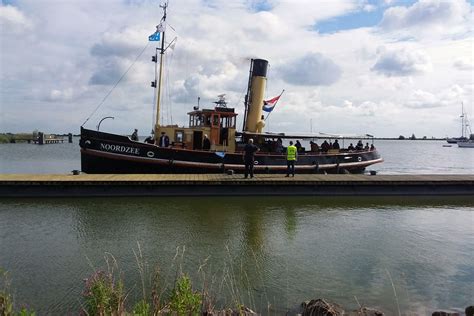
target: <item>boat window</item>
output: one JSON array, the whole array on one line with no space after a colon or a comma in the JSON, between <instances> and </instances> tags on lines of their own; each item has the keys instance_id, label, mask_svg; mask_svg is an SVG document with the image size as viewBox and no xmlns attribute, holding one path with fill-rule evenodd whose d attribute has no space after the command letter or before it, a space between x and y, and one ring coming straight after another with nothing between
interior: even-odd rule
<instances>
[{"instance_id":1,"label":"boat window","mask_svg":"<svg viewBox=\"0 0 474 316\"><path fill-rule=\"evenodd\" d=\"M175 133L175 142L184 142L184 132L181 130L176 130Z\"/></svg>"},{"instance_id":2,"label":"boat window","mask_svg":"<svg viewBox=\"0 0 474 316\"><path fill-rule=\"evenodd\" d=\"M213 115L213 120L212 125L216 127L220 126L219 125L219 115Z\"/></svg>"}]
</instances>

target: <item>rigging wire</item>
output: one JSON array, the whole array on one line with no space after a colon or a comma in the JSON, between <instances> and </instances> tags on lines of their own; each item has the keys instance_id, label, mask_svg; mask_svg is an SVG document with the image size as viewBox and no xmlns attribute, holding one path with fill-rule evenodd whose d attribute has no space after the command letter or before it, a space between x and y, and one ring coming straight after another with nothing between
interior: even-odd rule
<instances>
[{"instance_id":1,"label":"rigging wire","mask_svg":"<svg viewBox=\"0 0 474 316\"><path fill-rule=\"evenodd\" d=\"M103 104L117 86L141 56L149 45L149 41L145 46L133 62L122 75L111 89L105 96L103 99L97 106L94 110L84 122L81 126L82 128Z\"/></svg>"}]
</instances>

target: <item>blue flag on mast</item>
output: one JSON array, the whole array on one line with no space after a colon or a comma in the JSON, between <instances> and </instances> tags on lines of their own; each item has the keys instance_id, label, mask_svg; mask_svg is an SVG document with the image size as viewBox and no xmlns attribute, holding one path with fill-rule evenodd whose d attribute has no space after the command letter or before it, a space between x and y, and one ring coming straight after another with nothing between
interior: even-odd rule
<instances>
[{"instance_id":1,"label":"blue flag on mast","mask_svg":"<svg viewBox=\"0 0 474 316\"><path fill-rule=\"evenodd\" d=\"M151 35L148 37L149 41L160 41L160 34L159 32L155 32L155 33Z\"/></svg>"}]
</instances>

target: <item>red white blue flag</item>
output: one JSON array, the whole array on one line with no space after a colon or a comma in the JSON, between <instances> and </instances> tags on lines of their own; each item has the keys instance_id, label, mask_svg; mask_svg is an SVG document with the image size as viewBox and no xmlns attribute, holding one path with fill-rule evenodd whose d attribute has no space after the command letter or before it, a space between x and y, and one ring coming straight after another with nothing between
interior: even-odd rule
<instances>
[{"instance_id":1,"label":"red white blue flag","mask_svg":"<svg viewBox=\"0 0 474 316\"><path fill-rule=\"evenodd\" d=\"M281 96L281 95L278 96L273 98L269 100L264 100L262 110L266 112L271 112L274 108L276 104Z\"/></svg>"}]
</instances>

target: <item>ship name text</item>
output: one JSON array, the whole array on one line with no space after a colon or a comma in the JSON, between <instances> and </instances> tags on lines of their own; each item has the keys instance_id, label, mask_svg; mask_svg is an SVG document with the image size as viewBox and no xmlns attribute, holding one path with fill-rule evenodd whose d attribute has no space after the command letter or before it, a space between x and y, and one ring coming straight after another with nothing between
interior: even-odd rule
<instances>
[{"instance_id":1,"label":"ship name text","mask_svg":"<svg viewBox=\"0 0 474 316\"><path fill-rule=\"evenodd\" d=\"M104 151L115 152L122 153L126 153L136 155L140 155L140 151L139 148L132 147L120 145L111 144L107 144L101 143L100 145L100 149Z\"/></svg>"}]
</instances>

